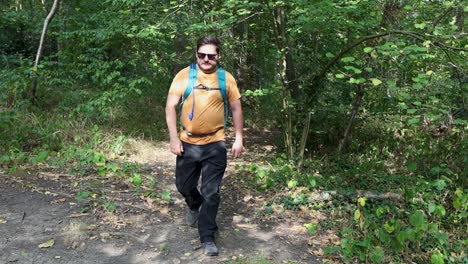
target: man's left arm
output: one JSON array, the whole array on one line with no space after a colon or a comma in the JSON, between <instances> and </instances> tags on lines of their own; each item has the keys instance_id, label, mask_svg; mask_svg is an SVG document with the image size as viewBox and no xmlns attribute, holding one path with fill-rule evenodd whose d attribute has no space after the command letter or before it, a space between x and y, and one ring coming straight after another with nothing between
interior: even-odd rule
<instances>
[{"instance_id":1,"label":"man's left arm","mask_svg":"<svg viewBox=\"0 0 468 264\"><path fill-rule=\"evenodd\" d=\"M243 116L240 98L229 103L231 109L233 120L235 132L235 140L232 147L231 152L234 158L238 158L241 154L243 150Z\"/></svg>"}]
</instances>

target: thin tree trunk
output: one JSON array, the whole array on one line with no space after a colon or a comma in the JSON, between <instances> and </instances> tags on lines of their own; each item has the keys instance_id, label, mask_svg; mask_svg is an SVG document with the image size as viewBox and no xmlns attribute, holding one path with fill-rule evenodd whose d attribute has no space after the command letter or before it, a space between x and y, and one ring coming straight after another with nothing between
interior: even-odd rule
<instances>
[{"instance_id":1,"label":"thin tree trunk","mask_svg":"<svg viewBox=\"0 0 468 264\"><path fill-rule=\"evenodd\" d=\"M357 96L351 115L348 125L341 140L340 141L338 148L338 152L341 152L344 146L348 139L351 129L356 117L357 113L362 102L362 99L364 95L362 83L358 88L357 92Z\"/></svg>"},{"instance_id":2,"label":"thin tree trunk","mask_svg":"<svg viewBox=\"0 0 468 264\"><path fill-rule=\"evenodd\" d=\"M56 12L59 1L60 0L54 0L52 7L49 13L44 22L44 24L40 40L39 47L37 53L36 58L33 69L32 84L31 92L30 96L32 101L35 101L37 88L37 80L38 74L37 74L39 62L42 55L42 53L44 46L47 29L50 22L54 16Z\"/></svg>"},{"instance_id":3,"label":"thin tree trunk","mask_svg":"<svg viewBox=\"0 0 468 264\"><path fill-rule=\"evenodd\" d=\"M303 163L304 158L304 154L308 136L310 128L310 125L312 113L310 112L309 112L306 120L304 126L301 140L299 152L299 158L298 167L301 168Z\"/></svg>"}]
</instances>

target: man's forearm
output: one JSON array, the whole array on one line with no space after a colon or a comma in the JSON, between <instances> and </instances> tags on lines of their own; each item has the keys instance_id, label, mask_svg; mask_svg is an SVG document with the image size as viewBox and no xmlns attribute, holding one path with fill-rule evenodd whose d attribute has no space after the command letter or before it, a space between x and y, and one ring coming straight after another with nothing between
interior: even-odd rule
<instances>
[{"instance_id":1,"label":"man's forearm","mask_svg":"<svg viewBox=\"0 0 468 264\"><path fill-rule=\"evenodd\" d=\"M176 138L178 138L176 111L175 108L170 107L166 107L166 121L169 133L169 135L171 139Z\"/></svg>"},{"instance_id":2,"label":"man's forearm","mask_svg":"<svg viewBox=\"0 0 468 264\"><path fill-rule=\"evenodd\" d=\"M233 108L232 111L233 120L235 132L235 139L238 140L242 141L243 137L243 115L242 110L239 105L239 107Z\"/></svg>"}]
</instances>

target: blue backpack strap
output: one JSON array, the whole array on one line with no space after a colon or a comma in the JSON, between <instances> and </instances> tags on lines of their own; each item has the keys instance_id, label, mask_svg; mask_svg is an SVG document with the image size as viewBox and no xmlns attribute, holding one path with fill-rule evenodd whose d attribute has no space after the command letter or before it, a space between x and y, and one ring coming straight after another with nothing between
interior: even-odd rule
<instances>
[{"instance_id":1,"label":"blue backpack strap","mask_svg":"<svg viewBox=\"0 0 468 264\"><path fill-rule=\"evenodd\" d=\"M180 101L178 112L179 110L179 117L180 117L182 109L182 107L185 101L192 91L197 79L197 67L195 63L190 64L189 77L188 83L183 95L181 102ZM194 105L193 104L192 111L189 116L189 119L192 120L193 116Z\"/></svg>"},{"instance_id":2,"label":"blue backpack strap","mask_svg":"<svg viewBox=\"0 0 468 264\"><path fill-rule=\"evenodd\" d=\"M223 101L224 105L225 114L224 123L224 128L226 128L229 114L229 106L227 101L227 97L226 78L226 74L225 70L221 67L219 67L217 71L218 83Z\"/></svg>"}]
</instances>

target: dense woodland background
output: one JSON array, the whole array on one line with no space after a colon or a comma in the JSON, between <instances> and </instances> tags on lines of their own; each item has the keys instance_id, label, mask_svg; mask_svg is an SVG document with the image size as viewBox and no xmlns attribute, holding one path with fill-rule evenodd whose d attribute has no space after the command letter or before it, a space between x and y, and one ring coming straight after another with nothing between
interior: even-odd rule
<instances>
[{"instance_id":1,"label":"dense woodland background","mask_svg":"<svg viewBox=\"0 0 468 264\"><path fill-rule=\"evenodd\" d=\"M120 164L113 163L113 159L125 151L125 142L130 138L158 141L167 139L164 113L165 99L174 73L194 60L194 43L200 36L211 34L222 38L222 65L236 77L242 93L246 127L257 134L266 129L282 132L275 151L265 163L239 166L239 177L250 180L245 184L272 197L262 210L268 215L276 205L294 211L303 206L329 213L329 220L307 226L311 235L321 230L334 229L340 234L341 244L324 246L325 256L347 262L466 263L467 223L467 145L466 137L468 76L466 72L468 44L465 28L466 3L462 1L370 0L208 1L105 0L99 1L4 0L0 5L0 162L5 173L19 172L23 166L49 164L73 170L79 175L83 168L95 167L100 174L119 172L137 185L138 179ZM311 198L327 191L335 196L331 202L318 201ZM44 43L40 46L41 35L45 28Z\"/></svg>"}]
</instances>

